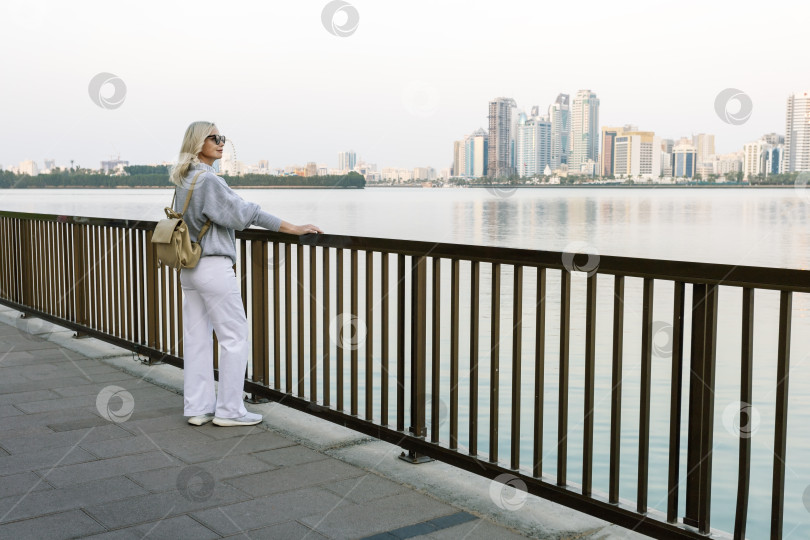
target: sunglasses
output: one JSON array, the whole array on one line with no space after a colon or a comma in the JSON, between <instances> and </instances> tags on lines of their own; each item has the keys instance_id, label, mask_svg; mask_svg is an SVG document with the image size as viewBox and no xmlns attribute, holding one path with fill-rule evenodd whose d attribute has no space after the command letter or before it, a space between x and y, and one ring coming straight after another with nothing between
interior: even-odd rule
<instances>
[{"instance_id":1,"label":"sunglasses","mask_svg":"<svg viewBox=\"0 0 810 540\"><path fill-rule=\"evenodd\" d=\"M210 135L205 138L208 139L213 139L214 143L217 145L224 144L226 141L226 137L223 135Z\"/></svg>"}]
</instances>

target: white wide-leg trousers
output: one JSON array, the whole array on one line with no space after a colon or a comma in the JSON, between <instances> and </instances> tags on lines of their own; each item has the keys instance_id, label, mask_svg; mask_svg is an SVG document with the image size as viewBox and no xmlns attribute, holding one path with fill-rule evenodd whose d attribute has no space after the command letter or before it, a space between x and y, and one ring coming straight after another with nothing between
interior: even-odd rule
<instances>
[{"instance_id":1,"label":"white wide-leg trousers","mask_svg":"<svg viewBox=\"0 0 810 540\"><path fill-rule=\"evenodd\" d=\"M247 413L243 400L244 382L249 350L248 337L248 325L243 306L239 284L232 268L232 259L222 256L202 257L195 269L181 269L181 282L183 294L184 416L193 416L212 413L221 418L239 418ZM213 344L212 329L216 332L220 347L218 396L215 391L213 369Z\"/></svg>"}]
</instances>

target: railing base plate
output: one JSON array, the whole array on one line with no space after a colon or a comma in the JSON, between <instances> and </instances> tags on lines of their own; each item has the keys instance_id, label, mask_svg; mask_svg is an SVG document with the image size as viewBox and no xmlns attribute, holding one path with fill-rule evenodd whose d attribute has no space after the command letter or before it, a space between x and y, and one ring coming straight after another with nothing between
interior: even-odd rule
<instances>
[{"instance_id":1,"label":"railing base plate","mask_svg":"<svg viewBox=\"0 0 810 540\"><path fill-rule=\"evenodd\" d=\"M399 458L409 463L414 464L419 464L426 463L434 461L434 459L428 456L411 451L406 452L404 451L400 454Z\"/></svg>"},{"instance_id":2,"label":"railing base plate","mask_svg":"<svg viewBox=\"0 0 810 540\"><path fill-rule=\"evenodd\" d=\"M254 394L249 394L244 397L244 402L252 404L261 404L268 403L271 401L268 399L263 397L257 396Z\"/></svg>"}]
</instances>

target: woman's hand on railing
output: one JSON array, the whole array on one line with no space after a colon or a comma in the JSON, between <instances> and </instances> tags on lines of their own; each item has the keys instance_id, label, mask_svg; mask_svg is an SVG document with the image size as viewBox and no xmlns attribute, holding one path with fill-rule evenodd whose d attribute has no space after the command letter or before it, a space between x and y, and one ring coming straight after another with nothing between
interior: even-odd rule
<instances>
[{"instance_id":1,"label":"woman's hand on railing","mask_svg":"<svg viewBox=\"0 0 810 540\"><path fill-rule=\"evenodd\" d=\"M279 232L297 235L303 235L313 233L324 233L320 228L316 226L311 224L301 225L296 225L283 221L282 221Z\"/></svg>"}]
</instances>

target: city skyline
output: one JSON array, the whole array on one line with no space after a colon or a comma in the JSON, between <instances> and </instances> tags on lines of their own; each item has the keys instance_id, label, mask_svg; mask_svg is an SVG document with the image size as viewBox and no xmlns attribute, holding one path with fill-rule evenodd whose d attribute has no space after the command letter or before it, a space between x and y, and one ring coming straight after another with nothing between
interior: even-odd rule
<instances>
[{"instance_id":1,"label":"city skyline","mask_svg":"<svg viewBox=\"0 0 810 540\"><path fill-rule=\"evenodd\" d=\"M332 164L337 152L352 148L364 159L383 165L449 167L449 142L486 125L485 103L497 96L511 96L518 104L548 106L560 92L574 97L578 89L590 88L600 97L600 125L635 124L669 139L699 133L715 133L719 154L738 149L761 133L783 132L785 99L792 93L810 88L810 70L804 69L801 17L783 17L778 5L764 12L729 2L683 2L677 11L633 1L611 6L586 1L576 10L577 25L559 24L575 15L568 6L504 2L495 10L481 2L395 5L358 1L353 3L360 15L358 30L346 37L332 35L321 23L322 1L266 5L248 1L222 11L214 2L200 2L195 9L145 0L137 10L114 4L87 10L56 2L31 3L13 2L0 6L5 28L0 40L12 52L0 61L8 82L0 88L0 118L10 134L0 149L0 163L7 166L28 159L94 164L117 154L133 163L167 162L178 149L184 128L193 120L210 119L236 144L240 160L251 164L266 158L274 167L313 161ZM726 88L739 88L752 100L753 112L743 125L728 124L715 113L714 98ZM100 73L114 74L126 87L124 99L103 108L88 95L89 84ZM211 28L208 40L200 39L198 28ZM186 45L198 39L202 55ZM205 86L195 74L211 74Z\"/></svg>"},{"instance_id":2,"label":"city skyline","mask_svg":"<svg viewBox=\"0 0 810 540\"><path fill-rule=\"evenodd\" d=\"M458 144L465 141L454 141L455 146L449 160L449 167L432 165L419 162L406 165L379 164L366 159L362 154L353 150L336 151L336 167L330 160L316 160L308 159L302 163L271 164L267 159L258 159L252 164L240 159L238 163L248 168L260 168L266 171L287 171L316 164L319 170L327 169L330 174L355 169L355 164L371 164L378 173L384 169L432 169L439 171L447 168L453 171L453 176L479 176L502 177L511 173L521 176L518 163L511 163L522 151L517 147L508 149L509 140L504 147L506 161L510 161L508 174L492 174L492 168L485 174L478 175L454 171L460 159L463 161L473 159L462 150L459 154ZM560 134L554 129L555 121L559 122L560 109L564 110L563 122L567 123L569 130L561 135L564 141L572 136L569 118L569 94L559 94L554 102L548 106L547 113L541 115L539 111L544 110L541 106L520 107L513 98L501 97L489 100L489 118L493 118L493 103L502 102L500 108L508 112L503 121L490 120L490 132L494 129L506 129L506 138L511 133L511 144L519 142L519 124L524 121L533 126L538 122L547 122L551 146L547 160L551 170L556 170L555 158L559 159L560 155L555 155L554 146L560 146ZM597 176L605 176L602 157L605 150L605 136L615 136L616 128L608 127L598 120L600 101L596 93L586 88L574 94L595 100L596 119L590 122L597 139L587 141L588 151L582 150L581 166L586 160L593 160ZM739 148L724 152L715 152L715 134L692 133L687 136L665 137L652 130L642 132L653 134L658 141L675 141L692 138L697 157L696 163L700 164L703 160L702 154L715 155L738 153L746 153L751 145L759 142L769 135L777 135L776 131L752 137ZM803 112L810 107L809 92L796 92L788 96L783 124L798 125L798 117L804 117ZM30 163L43 163L45 169L56 167L67 168L67 164L61 163L52 157L44 157L40 159L26 159L13 165L0 162L0 170L30 170ZM108 170L107 163L113 163L121 159L121 154L100 160L102 170ZM474 165L464 163L464 170L487 170L486 163ZM146 165L171 164L171 159L144 163L131 162L131 164ZM480 133L488 136L488 130L479 128L464 137L469 138ZM802 149L810 143L810 138L805 134L799 143ZM639 131L638 125L624 124L625 131ZM562 152L570 161L574 150L569 143L563 142L569 146L568 152ZM529 176L542 173L546 161L538 168L534 168ZM75 163L75 166L98 171L96 166ZM486 156L491 159L495 150L490 144ZM226 149L226 154L223 163L235 155ZM579 169L573 166L569 171L577 175ZM708 136L711 141L710 145L702 139ZM795 115L794 108L801 112ZM786 135L781 135L783 144ZM529 109L531 116L525 115Z\"/></svg>"}]
</instances>

